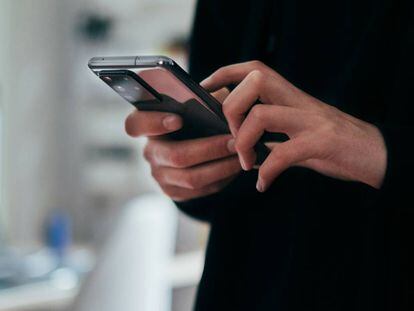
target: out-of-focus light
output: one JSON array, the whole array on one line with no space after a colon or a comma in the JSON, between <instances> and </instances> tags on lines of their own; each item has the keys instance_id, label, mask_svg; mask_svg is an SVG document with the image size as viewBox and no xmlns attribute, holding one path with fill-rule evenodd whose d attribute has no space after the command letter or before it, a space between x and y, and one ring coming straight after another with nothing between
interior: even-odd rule
<instances>
[{"instance_id":1,"label":"out-of-focus light","mask_svg":"<svg viewBox=\"0 0 414 311\"><path fill-rule=\"evenodd\" d=\"M69 290L75 288L79 283L79 278L77 274L72 270L68 268L59 268L52 272L50 277L51 283L53 286L59 289L65 290Z\"/></svg>"}]
</instances>

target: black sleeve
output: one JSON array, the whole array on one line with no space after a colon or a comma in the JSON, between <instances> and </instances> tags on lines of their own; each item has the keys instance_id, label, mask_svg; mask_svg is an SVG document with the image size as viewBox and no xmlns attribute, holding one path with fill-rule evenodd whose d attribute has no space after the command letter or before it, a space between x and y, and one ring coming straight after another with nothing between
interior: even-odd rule
<instances>
[{"instance_id":1,"label":"black sleeve","mask_svg":"<svg viewBox=\"0 0 414 311\"><path fill-rule=\"evenodd\" d=\"M414 15L414 5L407 0L407 7L404 9L400 19L401 35L400 46L394 47L398 49L396 60L390 60L396 62L396 71L394 77L383 77L393 82L390 85L391 91L389 92L391 95L388 101L387 113L385 122L378 125L384 137L387 149L387 171L381 191L384 198L395 204L403 203L413 205L412 199L413 195L412 182L414 175L414 150L413 146L414 128L413 124L414 112L414 31L413 23Z\"/></svg>"},{"instance_id":2,"label":"black sleeve","mask_svg":"<svg viewBox=\"0 0 414 311\"><path fill-rule=\"evenodd\" d=\"M237 9L235 12L234 1L210 0L199 0L197 4L190 42L189 71L193 79L198 82L205 78L220 67L240 61L239 54L245 40L244 35L244 31L247 26L245 22L246 18L249 14L249 10L251 4L249 0L239 0L237 4Z\"/></svg>"},{"instance_id":3,"label":"black sleeve","mask_svg":"<svg viewBox=\"0 0 414 311\"><path fill-rule=\"evenodd\" d=\"M183 202L175 202L178 208L188 215L203 221L212 221L215 215L215 210L223 208L230 208L243 205L246 200L250 201L254 201L254 197L258 195L255 186L257 178L257 170L252 170L247 172L243 172L221 191L217 193L203 197Z\"/></svg>"},{"instance_id":4,"label":"black sleeve","mask_svg":"<svg viewBox=\"0 0 414 311\"><path fill-rule=\"evenodd\" d=\"M195 81L200 81L216 70L221 67L238 61L238 56L236 55L243 43L243 29L240 29L240 19L243 19L249 10L250 1L240 0L237 9L237 14L234 14L234 2L230 2L219 0L199 0L197 4L192 32L190 40L190 55L189 60L190 70L190 74ZM204 197L183 202L176 202L177 206L185 213L200 220L209 221L214 217L214 211L218 208L222 208L228 206L230 201L234 205L241 205L237 203L243 201L244 195L246 195L250 198L256 195L255 185L257 177L257 172L243 172L232 182L224 189L218 193Z\"/></svg>"}]
</instances>

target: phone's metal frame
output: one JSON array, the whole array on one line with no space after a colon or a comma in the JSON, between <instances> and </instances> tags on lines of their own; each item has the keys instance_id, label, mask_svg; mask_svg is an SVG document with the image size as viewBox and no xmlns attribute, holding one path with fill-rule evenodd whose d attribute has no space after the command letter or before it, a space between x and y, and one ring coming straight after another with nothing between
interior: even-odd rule
<instances>
[{"instance_id":1,"label":"phone's metal frame","mask_svg":"<svg viewBox=\"0 0 414 311\"><path fill-rule=\"evenodd\" d=\"M100 71L115 70L124 69L134 71L133 68L146 68L163 67L171 72L184 84L201 99L202 99L207 106L225 122L225 118L222 112L221 104L189 76L189 74L170 58L165 56L122 56L120 57L95 57L89 60L88 66L93 72L99 76Z\"/></svg>"}]
</instances>

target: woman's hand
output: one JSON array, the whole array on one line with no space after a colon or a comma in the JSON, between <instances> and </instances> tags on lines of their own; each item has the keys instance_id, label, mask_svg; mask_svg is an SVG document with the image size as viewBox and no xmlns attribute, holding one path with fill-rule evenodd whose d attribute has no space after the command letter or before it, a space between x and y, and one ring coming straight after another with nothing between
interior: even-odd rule
<instances>
[{"instance_id":1,"label":"woman's hand","mask_svg":"<svg viewBox=\"0 0 414 311\"><path fill-rule=\"evenodd\" d=\"M224 135L180 141L174 141L163 138L165 134L176 131L182 127L182 121L180 117L171 113L135 110L127 118L125 124L126 131L131 137L146 136L148 140L144 150L144 156L150 165L152 175L158 183L163 192L176 201L186 201L219 192L225 187L240 173L241 169L234 147L234 138L230 135ZM228 94L228 91L223 89L213 94L221 103Z\"/></svg>"},{"instance_id":2,"label":"woman's hand","mask_svg":"<svg viewBox=\"0 0 414 311\"><path fill-rule=\"evenodd\" d=\"M253 61L220 68L200 84L211 92L233 83L239 84L223 102L223 111L228 121L232 134L236 137L235 146L243 169L248 170L252 168L255 162L256 155L253 148L264 132L286 133L290 139L286 142L270 146L273 150L259 169L257 189L263 193L278 175L291 166L303 166L329 176L346 180L359 181L380 189L386 170L386 149L382 135L376 127L349 115L329 105L324 103L295 87L276 72L259 61ZM253 105L258 100L263 104Z\"/></svg>"}]
</instances>

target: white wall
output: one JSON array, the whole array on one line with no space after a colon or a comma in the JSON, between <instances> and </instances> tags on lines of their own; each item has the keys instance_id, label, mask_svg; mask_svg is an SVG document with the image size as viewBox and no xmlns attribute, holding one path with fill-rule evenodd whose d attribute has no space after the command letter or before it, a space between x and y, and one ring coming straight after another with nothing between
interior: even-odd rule
<instances>
[{"instance_id":1,"label":"white wall","mask_svg":"<svg viewBox=\"0 0 414 311\"><path fill-rule=\"evenodd\" d=\"M90 57L99 55L132 54L157 51L173 35L186 33L190 28L194 6L194 0L88 0L36 0L0 0L0 103L5 113L5 130L2 154L4 159L4 192L0 217L8 226L10 241L28 244L40 240L45 215L52 207L70 209L75 217L75 230L82 238L90 235L97 223L109 222L118 205L136 195L154 188L147 169L141 162L140 152L136 151L137 163L123 168L87 162L87 153L93 141L112 137L119 142L137 146L137 142L127 138L123 131L123 121L130 108L91 74L86 65ZM76 28L80 13L88 11L110 15L117 19L110 42L96 43L82 41L76 34ZM103 208L103 200L113 209L108 211ZM104 184L96 183L100 179ZM111 176L109 169L114 169Z\"/></svg>"},{"instance_id":2,"label":"white wall","mask_svg":"<svg viewBox=\"0 0 414 311\"><path fill-rule=\"evenodd\" d=\"M58 139L56 134L58 126L57 113L59 99L59 88L61 83L62 73L58 65L62 56L60 32L60 18L59 1L34 1L26 0L20 1L2 0L2 14L7 15L4 22L3 34L6 38L1 41L2 56L1 61L3 94L2 98L5 115L5 144L2 151L5 159L5 184L6 200L1 203L7 211L7 222L11 228L11 240L26 242L39 236L39 225L45 210L58 204L57 191L59 184L56 174L59 163Z\"/></svg>"},{"instance_id":3,"label":"white wall","mask_svg":"<svg viewBox=\"0 0 414 311\"><path fill-rule=\"evenodd\" d=\"M9 52L6 46L8 42L10 42L9 38L10 26L10 1L0 2L0 42L2 43L0 46L0 66L3 70L0 76L0 113L1 117L0 132L0 235L2 239L6 223L7 211L5 207L6 198L5 194L4 181L5 177L4 172L5 159L4 148L4 121L3 119L5 107L5 99L8 95L6 89L6 77L8 74L8 68L5 67L6 60L9 56Z\"/></svg>"}]
</instances>

